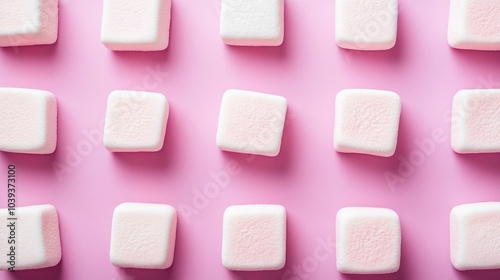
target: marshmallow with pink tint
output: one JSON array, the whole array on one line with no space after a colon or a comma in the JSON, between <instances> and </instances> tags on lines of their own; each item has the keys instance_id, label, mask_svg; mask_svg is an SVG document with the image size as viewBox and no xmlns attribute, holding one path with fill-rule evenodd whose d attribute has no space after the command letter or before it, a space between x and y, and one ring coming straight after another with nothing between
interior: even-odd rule
<instances>
[{"instance_id":1,"label":"marshmallow with pink tint","mask_svg":"<svg viewBox=\"0 0 500 280\"><path fill-rule=\"evenodd\" d=\"M396 44L398 15L398 0L336 0L335 11L335 31L336 41L339 46L346 49L363 50L385 50L390 49Z\"/></svg>"},{"instance_id":2,"label":"marshmallow with pink tint","mask_svg":"<svg viewBox=\"0 0 500 280\"><path fill-rule=\"evenodd\" d=\"M24 270L45 268L55 266L61 261L61 248L58 217L55 207L51 205L32 205L34 206L16 207L14 211L15 216L10 215L11 210L5 209L0 209L0 218L3 222L0 228L0 235L2 238L0 244L0 270L7 270L14 264L14 270ZM11 246L15 246L15 252L14 263L9 263L12 253ZM17 218L17 220L7 220L13 217ZM12 224L13 222L15 226L8 226ZM11 242L15 239L15 243Z\"/></svg>"},{"instance_id":3,"label":"marshmallow with pink tint","mask_svg":"<svg viewBox=\"0 0 500 280\"><path fill-rule=\"evenodd\" d=\"M451 145L454 151L458 153L487 153L500 152L500 89L476 89L474 90L461 90L457 92L453 100L452 113Z\"/></svg>"},{"instance_id":4,"label":"marshmallow with pink tint","mask_svg":"<svg viewBox=\"0 0 500 280\"><path fill-rule=\"evenodd\" d=\"M19 153L40 154L48 154L53 153L56 148L57 140L57 104L55 96L51 92L40 90L16 88L0 88L0 151Z\"/></svg>"},{"instance_id":5,"label":"marshmallow with pink tint","mask_svg":"<svg viewBox=\"0 0 500 280\"><path fill-rule=\"evenodd\" d=\"M140 268L149 269L163 269L168 268L173 264L177 222L177 215L175 210L172 206L163 204L135 203L123 203L115 208L113 215L111 239L110 252L110 260L113 265L120 267Z\"/></svg>"},{"instance_id":6,"label":"marshmallow with pink tint","mask_svg":"<svg viewBox=\"0 0 500 280\"><path fill-rule=\"evenodd\" d=\"M241 90L227 90L223 97L220 111L216 142L220 150L242 153L254 154L268 156L277 156L280 150L283 131L287 108L287 100L281 96Z\"/></svg>"},{"instance_id":7,"label":"marshmallow with pink tint","mask_svg":"<svg viewBox=\"0 0 500 280\"><path fill-rule=\"evenodd\" d=\"M116 152L153 152L158 151L162 148L164 141L169 111L169 106L167 100L163 95L159 93L136 91L126 91L118 90L112 92L108 98L107 108L103 141L105 146L109 151Z\"/></svg>"},{"instance_id":8,"label":"marshmallow with pink tint","mask_svg":"<svg viewBox=\"0 0 500 280\"><path fill-rule=\"evenodd\" d=\"M496 269L500 268L500 202L482 202L478 203L463 204L453 208L450 215L450 246L451 262L456 269L461 270Z\"/></svg>"},{"instance_id":9,"label":"marshmallow with pink tint","mask_svg":"<svg viewBox=\"0 0 500 280\"><path fill-rule=\"evenodd\" d=\"M450 0L450 8L448 28L448 42L451 47L459 49L484 50L500 50L500 1L496 0Z\"/></svg>"},{"instance_id":10,"label":"marshmallow with pink tint","mask_svg":"<svg viewBox=\"0 0 500 280\"><path fill-rule=\"evenodd\" d=\"M0 47L20 46L53 44L57 41L58 33L58 0L19 0L11 1L5 0L0 2Z\"/></svg>"},{"instance_id":11,"label":"marshmallow with pink tint","mask_svg":"<svg viewBox=\"0 0 500 280\"><path fill-rule=\"evenodd\" d=\"M253 205L236 205L228 207L224 212L223 225L222 256L222 263L227 269L234 270L247 271L278 270L284 267L286 259L286 211L284 207L280 205L263 205L255 204Z\"/></svg>"},{"instance_id":12,"label":"marshmallow with pink tint","mask_svg":"<svg viewBox=\"0 0 500 280\"><path fill-rule=\"evenodd\" d=\"M359 153L387 157L392 156L395 152L399 127L399 122L401 110L401 102L400 98L396 93L388 91L364 89L347 89L339 92L336 97L335 112L334 147L336 151L347 153Z\"/></svg>"},{"instance_id":13,"label":"marshmallow with pink tint","mask_svg":"<svg viewBox=\"0 0 500 280\"><path fill-rule=\"evenodd\" d=\"M171 9L171 0L104 0L101 33L101 40L106 47L112 50L119 51L156 51L165 50L168 46L169 40Z\"/></svg>"},{"instance_id":14,"label":"marshmallow with pink tint","mask_svg":"<svg viewBox=\"0 0 500 280\"><path fill-rule=\"evenodd\" d=\"M336 235L337 247L336 251L337 263L337 268L341 273L358 274L381 274L392 273L398 271L400 266L401 244L401 233L399 217L393 210L385 208L361 207L346 207L338 211L336 221Z\"/></svg>"},{"instance_id":15,"label":"marshmallow with pink tint","mask_svg":"<svg viewBox=\"0 0 500 280\"><path fill-rule=\"evenodd\" d=\"M224 43L228 45L243 46L278 46L282 44L284 37L284 0L221 0L220 34Z\"/></svg>"}]
</instances>

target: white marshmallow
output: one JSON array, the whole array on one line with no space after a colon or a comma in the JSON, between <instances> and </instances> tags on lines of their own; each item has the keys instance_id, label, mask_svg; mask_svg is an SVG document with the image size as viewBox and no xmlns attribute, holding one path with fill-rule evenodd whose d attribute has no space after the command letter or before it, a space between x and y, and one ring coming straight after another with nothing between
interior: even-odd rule
<instances>
[{"instance_id":1,"label":"white marshmallow","mask_svg":"<svg viewBox=\"0 0 500 280\"><path fill-rule=\"evenodd\" d=\"M277 270L284 267L286 259L286 211L284 207L280 205L237 205L228 207L224 212L223 227L222 254L222 263L227 269L245 271Z\"/></svg>"},{"instance_id":2,"label":"white marshmallow","mask_svg":"<svg viewBox=\"0 0 500 280\"><path fill-rule=\"evenodd\" d=\"M451 47L461 49L484 50L500 50L500 1L496 0L450 0L450 9L448 29L448 42Z\"/></svg>"},{"instance_id":3,"label":"white marshmallow","mask_svg":"<svg viewBox=\"0 0 500 280\"><path fill-rule=\"evenodd\" d=\"M254 154L268 156L277 156L280 150L283 131L287 107L287 100L283 97L269 94L240 90L227 90L223 97L220 112L216 141L218 146L221 150L242 153Z\"/></svg>"},{"instance_id":4,"label":"white marshmallow","mask_svg":"<svg viewBox=\"0 0 500 280\"><path fill-rule=\"evenodd\" d=\"M500 152L500 89L477 89L475 90L462 90L457 92L453 100L452 115L451 144L454 151L458 153L483 153Z\"/></svg>"},{"instance_id":5,"label":"white marshmallow","mask_svg":"<svg viewBox=\"0 0 500 280\"><path fill-rule=\"evenodd\" d=\"M169 111L169 106L167 100L162 94L158 93L135 91L124 91L118 90L112 92L109 96L108 100L103 141L105 146L109 151L116 152L136 152L143 151L150 152L159 151L163 146Z\"/></svg>"},{"instance_id":6,"label":"white marshmallow","mask_svg":"<svg viewBox=\"0 0 500 280\"><path fill-rule=\"evenodd\" d=\"M55 151L57 140L57 104L55 96L51 93L47 91L17 88L0 88L0 150L8 152L39 154L49 154Z\"/></svg>"},{"instance_id":7,"label":"white marshmallow","mask_svg":"<svg viewBox=\"0 0 500 280\"><path fill-rule=\"evenodd\" d=\"M284 0L221 0L220 34L224 43L229 45L244 46L278 46L282 44L284 37Z\"/></svg>"},{"instance_id":8,"label":"white marshmallow","mask_svg":"<svg viewBox=\"0 0 500 280\"><path fill-rule=\"evenodd\" d=\"M167 49L169 42L169 37L171 10L171 0L104 0L101 35L101 40L107 48L117 51L157 51Z\"/></svg>"},{"instance_id":9,"label":"white marshmallow","mask_svg":"<svg viewBox=\"0 0 500 280\"><path fill-rule=\"evenodd\" d=\"M350 153L359 153L387 157L392 156L396 148L401 108L401 100L395 92L377 90L361 89L349 89L340 91L336 96L335 113L334 146L335 150L339 152Z\"/></svg>"},{"instance_id":10,"label":"white marshmallow","mask_svg":"<svg viewBox=\"0 0 500 280\"><path fill-rule=\"evenodd\" d=\"M53 205L33 205L35 206L16 207L14 211L17 220L6 220L12 217L7 209L0 209L0 219L2 222L0 229L0 235L2 238L0 244L0 270L8 270L12 265L8 263L12 258L7 254L12 254L11 250L11 246L15 246L15 265L14 270L21 270L45 268L55 266L61 261L61 248L58 217L56 210ZM14 227L10 228L7 226L12 222L16 223Z\"/></svg>"},{"instance_id":11,"label":"white marshmallow","mask_svg":"<svg viewBox=\"0 0 500 280\"><path fill-rule=\"evenodd\" d=\"M398 8L398 0L336 0L335 13L335 27L336 41L339 46L346 49L365 50L385 50L390 49L395 45L397 34Z\"/></svg>"},{"instance_id":12,"label":"white marshmallow","mask_svg":"<svg viewBox=\"0 0 500 280\"><path fill-rule=\"evenodd\" d=\"M57 41L58 31L58 0L21 0L9 1L5 0L0 3L0 47L53 44Z\"/></svg>"},{"instance_id":13,"label":"white marshmallow","mask_svg":"<svg viewBox=\"0 0 500 280\"><path fill-rule=\"evenodd\" d=\"M459 205L453 208L450 215L450 238L451 242L450 247L451 261L454 267L459 270L494 269L500 268L500 202L485 202L481 203L475 203Z\"/></svg>"},{"instance_id":14,"label":"white marshmallow","mask_svg":"<svg viewBox=\"0 0 500 280\"><path fill-rule=\"evenodd\" d=\"M163 204L133 203L123 203L115 208L113 215L111 239L110 252L110 260L113 265L123 267L154 269L164 269L170 267L173 262L175 245L177 221L177 215L175 210L172 206Z\"/></svg>"},{"instance_id":15,"label":"white marshmallow","mask_svg":"<svg viewBox=\"0 0 500 280\"><path fill-rule=\"evenodd\" d=\"M337 245L336 250L337 268L341 273L360 274L381 274L390 273L398 271L400 266L401 246L401 233L399 217L393 210L384 208L360 207L346 207L338 211L336 222L336 235Z\"/></svg>"}]
</instances>

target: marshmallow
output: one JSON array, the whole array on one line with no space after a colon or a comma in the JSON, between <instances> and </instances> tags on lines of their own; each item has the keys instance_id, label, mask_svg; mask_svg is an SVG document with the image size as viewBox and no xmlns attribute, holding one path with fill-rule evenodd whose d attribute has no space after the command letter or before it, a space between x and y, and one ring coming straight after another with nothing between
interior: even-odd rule
<instances>
[{"instance_id":1,"label":"marshmallow","mask_svg":"<svg viewBox=\"0 0 500 280\"><path fill-rule=\"evenodd\" d=\"M461 90L457 92L453 100L452 115L451 144L454 151L458 153L483 153L500 152L500 89L477 89L475 90Z\"/></svg>"},{"instance_id":2,"label":"marshmallow","mask_svg":"<svg viewBox=\"0 0 500 280\"><path fill-rule=\"evenodd\" d=\"M0 47L35 45L53 44L57 41L58 31L58 0L16 0L14 1L1 1L0 6Z\"/></svg>"},{"instance_id":3,"label":"marshmallow","mask_svg":"<svg viewBox=\"0 0 500 280\"><path fill-rule=\"evenodd\" d=\"M336 221L337 251L336 249L337 268L341 273L358 274L384 274L398 271L400 266L401 244L401 235L400 222L397 213L390 209L382 208L360 207L346 207L338 211Z\"/></svg>"},{"instance_id":4,"label":"marshmallow","mask_svg":"<svg viewBox=\"0 0 500 280\"><path fill-rule=\"evenodd\" d=\"M171 11L171 0L104 0L101 35L101 40L106 47L112 50L119 51L157 51L166 49L169 42L169 35Z\"/></svg>"},{"instance_id":5,"label":"marshmallow","mask_svg":"<svg viewBox=\"0 0 500 280\"><path fill-rule=\"evenodd\" d=\"M167 99L162 94L149 92L135 91L124 91L118 90L112 92L109 96L108 100L103 141L105 146L109 151L116 152L136 152L143 151L150 152L159 151L163 146L169 110Z\"/></svg>"},{"instance_id":6,"label":"marshmallow","mask_svg":"<svg viewBox=\"0 0 500 280\"><path fill-rule=\"evenodd\" d=\"M339 46L346 49L363 50L385 50L390 49L395 45L397 33L398 7L398 0L336 0L335 15L335 27L336 41Z\"/></svg>"},{"instance_id":7,"label":"marshmallow","mask_svg":"<svg viewBox=\"0 0 500 280\"><path fill-rule=\"evenodd\" d=\"M222 256L222 263L227 269L234 270L247 271L278 270L284 267L286 259L286 211L284 207L280 205L257 205L237 205L228 207L224 212L223 225Z\"/></svg>"},{"instance_id":8,"label":"marshmallow","mask_svg":"<svg viewBox=\"0 0 500 280\"><path fill-rule=\"evenodd\" d=\"M45 268L55 266L61 261L61 247L59 229L58 216L55 207L51 205L36 205L34 206L16 207L14 211L14 216L10 215L11 210L5 209L0 209L0 219L2 222L0 229L0 235L2 238L0 244L0 270L8 270L15 264L14 270L21 270ZM8 220L13 217L18 220ZM10 263L11 259L14 262Z\"/></svg>"},{"instance_id":9,"label":"marshmallow","mask_svg":"<svg viewBox=\"0 0 500 280\"><path fill-rule=\"evenodd\" d=\"M278 46L282 44L284 37L284 0L222 0L221 5L220 32L221 37L224 43L228 45L243 46Z\"/></svg>"},{"instance_id":10,"label":"marshmallow","mask_svg":"<svg viewBox=\"0 0 500 280\"><path fill-rule=\"evenodd\" d=\"M172 206L163 204L131 203L123 203L115 208L113 215L111 239L110 252L110 260L113 265L120 267L142 268L149 269L162 269L169 268L173 262L175 245L177 221L177 215L175 210Z\"/></svg>"},{"instance_id":11,"label":"marshmallow","mask_svg":"<svg viewBox=\"0 0 500 280\"><path fill-rule=\"evenodd\" d=\"M57 139L57 105L55 96L51 93L46 91L30 89L12 88L0 88L0 150L8 152L39 154L48 154L53 153L56 147Z\"/></svg>"},{"instance_id":12,"label":"marshmallow","mask_svg":"<svg viewBox=\"0 0 500 280\"><path fill-rule=\"evenodd\" d=\"M454 267L459 270L494 269L500 268L500 202L485 202L481 203L475 203L459 205L453 208L450 215L450 247L451 261Z\"/></svg>"},{"instance_id":13,"label":"marshmallow","mask_svg":"<svg viewBox=\"0 0 500 280\"><path fill-rule=\"evenodd\" d=\"M242 153L254 154L268 156L275 156L279 154L287 107L287 100L283 97L269 94L240 90L227 90L223 97L220 112L216 141L218 146L221 150Z\"/></svg>"},{"instance_id":14,"label":"marshmallow","mask_svg":"<svg viewBox=\"0 0 500 280\"><path fill-rule=\"evenodd\" d=\"M500 50L500 1L496 0L451 0L450 7L448 30L448 42L451 47L461 49L484 50Z\"/></svg>"},{"instance_id":15,"label":"marshmallow","mask_svg":"<svg viewBox=\"0 0 500 280\"><path fill-rule=\"evenodd\" d=\"M350 153L359 153L387 157L392 156L396 148L399 125L399 121L401 110L401 100L395 92L377 90L361 89L349 89L340 91L337 95L335 109L334 149L339 152Z\"/></svg>"}]
</instances>

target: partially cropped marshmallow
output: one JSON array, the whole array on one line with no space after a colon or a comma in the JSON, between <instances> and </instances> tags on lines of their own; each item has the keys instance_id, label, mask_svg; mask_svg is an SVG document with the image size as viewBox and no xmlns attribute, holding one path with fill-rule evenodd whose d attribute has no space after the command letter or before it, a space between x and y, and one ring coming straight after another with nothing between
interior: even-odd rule
<instances>
[{"instance_id":1,"label":"partially cropped marshmallow","mask_svg":"<svg viewBox=\"0 0 500 280\"><path fill-rule=\"evenodd\" d=\"M336 221L336 245L337 268L341 273L358 274L384 274L398 271L400 266L401 246L401 233L399 217L393 210L385 208L361 207L346 207L338 211Z\"/></svg>"},{"instance_id":2,"label":"partially cropped marshmallow","mask_svg":"<svg viewBox=\"0 0 500 280\"><path fill-rule=\"evenodd\" d=\"M18 0L14 1L0 1L0 47L53 44L57 41L58 33L58 0Z\"/></svg>"},{"instance_id":3,"label":"partially cropped marshmallow","mask_svg":"<svg viewBox=\"0 0 500 280\"><path fill-rule=\"evenodd\" d=\"M0 88L0 150L8 152L36 154L50 154L56 149L57 139L57 104L55 96L51 92L40 90L16 88Z\"/></svg>"},{"instance_id":4,"label":"partially cropped marshmallow","mask_svg":"<svg viewBox=\"0 0 500 280\"><path fill-rule=\"evenodd\" d=\"M268 156L277 156L280 150L283 131L287 108L287 102L285 98L281 96L241 90L227 90L223 97L220 112L216 141L218 146L221 150L242 153L254 154Z\"/></svg>"},{"instance_id":5,"label":"partially cropped marshmallow","mask_svg":"<svg viewBox=\"0 0 500 280\"><path fill-rule=\"evenodd\" d=\"M162 148L164 141L166 128L169 112L169 106L167 100L163 95L159 93L136 91L126 91L118 90L112 92L108 98L107 108L103 141L105 146L109 151L116 152L151 152L158 151Z\"/></svg>"},{"instance_id":6,"label":"partially cropped marshmallow","mask_svg":"<svg viewBox=\"0 0 500 280\"><path fill-rule=\"evenodd\" d=\"M361 89L349 89L340 91L336 96L335 113L334 146L335 150L339 152L350 153L359 153L387 157L392 156L395 152L399 127L399 122L401 110L401 101L399 96L395 92L377 90Z\"/></svg>"},{"instance_id":7,"label":"partially cropped marshmallow","mask_svg":"<svg viewBox=\"0 0 500 280\"><path fill-rule=\"evenodd\" d=\"M398 0L336 0L335 13L335 31L337 45L343 48L358 50L385 50L390 49L396 44L398 15Z\"/></svg>"},{"instance_id":8,"label":"partially cropped marshmallow","mask_svg":"<svg viewBox=\"0 0 500 280\"><path fill-rule=\"evenodd\" d=\"M135 203L123 203L115 208L113 215L111 239L110 252L110 260L113 265L120 267L125 267L151 269L164 269L169 267L173 264L175 246L177 219L177 215L175 210L172 206L163 204Z\"/></svg>"},{"instance_id":9,"label":"partially cropped marshmallow","mask_svg":"<svg viewBox=\"0 0 500 280\"><path fill-rule=\"evenodd\" d=\"M500 89L476 89L474 90L461 90L457 92L453 100L452 113L451 145L454 151L458 153L487 153L500 152Z\"/></svg>"},{"instance_id":10,"label":"partially cropped marshmallow","mask_svg":"<svg viewBox=\"0 0 500 280\"><path fill-rule=\"evenodd\" d=\"M448 29L448 42L451 47L461 49L484 50L500 50L500 1L496 0L450 0L450 9Z\"/></svg>"},{"instance_id":11,"label":"partially cropped marshmallow","mask_svg":"<svg viewBox=\"0 0 500 280\"><path fill-rule=\"evenodd\" d=\"M221 0L220 34L224 43L229 45L244 46L278 46L282 44L284 37L284 0Z\"/></svg>"},{"instance_id":12,"label":"partially cropped marshmallow","mask_svg":"<svg viewBox=\"0 0 500 280\"><path fill-rule=\"evenodd\" d=\"M171 11L171 0L143 0L139 1L133 0L104 0L101 35L101 40L105 46L112 50L119 51L157 51L167 49L169 42L170 23Z\"/></svg>"},{"instance_id":13,"label":"partially cropped marshmallow","mask_svg":"<svg viewBox=\"0 0 500 280\"><path fill-rule=\"evenodd\" d=\"M264 205L255 204L251 205L236 205L228 207L224 212L223 227L222 254L222 263L227 269L245 271L277 270L284 267L286 259L286 211L284 207L280 205Z\"/></svg>"},{"instance_id":14,"label":"partially cropped marshmallow","mask_svg":"<svg viewBox=\"0 0 500 280\"><path fill-rule=\"evenodd\" d=\"M454 207L451 212L450 219L451 261L454 267L459 270L496 269L500 268L500 202L483 202L479 203L464 204Z\"/></svg>"},{"instance_id":15,"label":"partially cropped marshmallow","mask_svg":"<svg viewBox=\"0 0 500 280\"><path fill-rule=\"evenodd\" d=\"M33 205L35 206L16 207L15 210L4 209L0 209L0 219L2 222L0 229L0 234L2 237L0 244L0 270L18 270L37 269L51 267L57 265L61 259L61 248L58 217L55 207L51 205Z\"/></svg>"}]
</instances>

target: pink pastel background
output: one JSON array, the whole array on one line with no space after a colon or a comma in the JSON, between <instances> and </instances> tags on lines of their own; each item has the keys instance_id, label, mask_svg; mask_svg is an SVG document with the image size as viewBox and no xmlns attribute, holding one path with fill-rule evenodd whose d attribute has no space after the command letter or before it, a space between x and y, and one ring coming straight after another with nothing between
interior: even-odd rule
<instances>
[{"instance_id":1,"label":"pink pastel background","mask_svg":"<svg viewBox=\"0 0 500 280\"><path fill-rule=\"evenodd\" d=\"M57 95L59 110L59 141L57 151L52 155L28 155L1 153L0 170L5 181L8 163L17 165L18 187L18 205L51 203L58 208L64 258L57 267L42 270L0 274L0 279L128 279L444 279L500 279L500 270L457 272L449 262L449 213L452 207L461 203L500 200L500 158L498 154L474 155L457 155L451 149L449 112L453 95L461 88L500 88L500 52L459 51L448 47L446 39L449 1L401 0L397 44L393 50L380 52L359 52L337 48L334 38L334 0L286 0L285 41L281 47L265 48L227 47L218 36L220 0L173 0L170 45L166 51L149 53L111 52L100 43L100 25L102 1L61 0L59 41L56 45L0 49L0 86L47 89ZM112 211L121 202L130 201L172 204L179 211L187 205L192 206L196 193L214 181L212 174L220 174L236 160L241 174L231 176L228 185L208 199L208 204L190 217L179 213L178 234L173 267L166 270L116 269L108 262ZM402 259L400 272L383 276L340 275L335 268L335 254L330 252L327 258L317 262L314 252L327 240L334 241L335 214L343 206L375 206L392 208L399 213L402 225ZM403 104L398 147L395 156L389 158L335 153L333 148L334 100L338 90L359 87L391 90L400 94ZM287 207L288 223L287 264L283 270L267 272L230 272L221 265L222 213L227 206L246 203L278 203ZM219 151L214 144L221 96L229 88L246 89L284 95L289 103L281 153L277 158L252 157ZM166 94L171 108L164 148L158 153L112 154L98 141L87 138L102 129L108 93L116 89L131 89L140 87ZM433 141L435 149L424 156L416 142L431 138L433 134L444 134L445 141ZM404 181L389 186L384 176L387 172L403 175ZM55 163L65 165L68 172L58 177L51 166ZM412 161L419 166L399 173L402 162ZM6 207L6 186L0 192L0 206Z\"/></svg>"}]
</instances>

